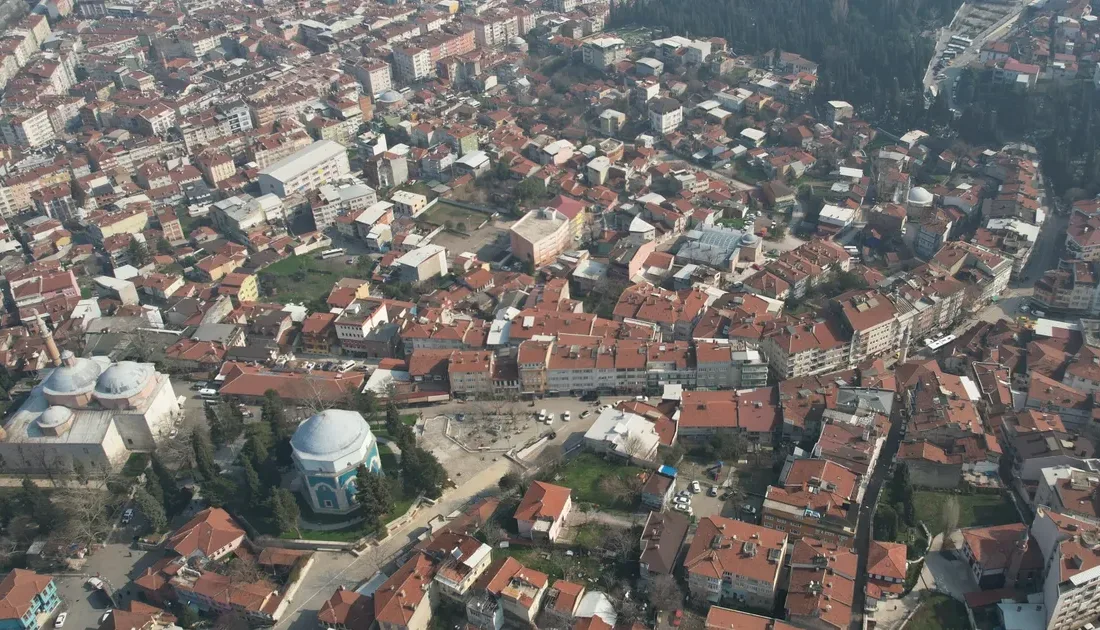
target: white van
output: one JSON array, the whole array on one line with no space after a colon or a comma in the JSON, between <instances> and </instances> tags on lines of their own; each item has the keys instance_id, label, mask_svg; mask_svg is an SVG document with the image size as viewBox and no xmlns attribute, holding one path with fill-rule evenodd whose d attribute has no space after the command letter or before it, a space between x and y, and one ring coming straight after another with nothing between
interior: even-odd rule
<instances>
[{"instance_id":1,"label":"white van","mask_svg":"<svg viewBox=\"0 0 1100 630\"><path fill-rule=\"evenodd\" d=\"M200 398L207 399L215 399L218 394L217 390L212 389L208 388L205 388L198 391Z\"/></svg>"}]
</instances>

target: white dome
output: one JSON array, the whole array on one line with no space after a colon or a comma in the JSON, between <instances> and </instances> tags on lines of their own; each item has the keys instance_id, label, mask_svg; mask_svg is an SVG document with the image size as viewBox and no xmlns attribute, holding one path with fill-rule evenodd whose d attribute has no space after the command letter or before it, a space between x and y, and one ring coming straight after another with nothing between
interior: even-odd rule
<instances>
[{"instance_id":1,"label":"white dome","mask_svg":"<svg viewBox=\"0 0 1100 630\"><path fill-rule=\"evenodd\" d=\"M101 367L96 361L86 358L74 358L71 352L67 351L61 356L64 361L73 361L72 365L65 364L54 369L43 383L44 392L48 395L66 395L81 394L89 392L95 387L96 381L101 372Z\"/></svg>"},{"instance_id":2,"label":"white dome","mask_svg":"<svg viewBox=\"0 0 1100 630\"><path fill-rule=\"evenodd\" d=\"M402 100L403 98L400 93L393 90L387 90L380 95L377 100L382 103L396 103Z\"/></svg>"},{"instance_id":3,"label":"white dome","mask_svg":"<svg viewBox=\"0 0 1100 630\"><path fill-rule=\"evenodd\" d=\"M922 205L931 205L933 202L933 195L923 187L918 186L911 189L908 195L908 202L913 204Z\"/></svg>"},{"instance_id":4,"label":"white dome","mask_svg":"<svg viewBox=\"0 0 1100 630\"><path fill-rule=\"evenodd\" d=\"M123 361L113 365L103 372L97 381L95 388L97 395L107 398L128 398L141 392L144 388L153 374L153 370L150 365L127 361Z\"/></svg>"},{"instance_id":5,"label":"white dome","mask_svg":"<svg viewBox=\"0 0 1100 630\"><path fill-rule=\"evenodd\" d=\"M330 461L334 462L361 448L366 440L372 436L369 426L360 413L352 411L336 409L329 409L314 415L300 425L291 439L292 447L300 459Z\"/></svg>"},{"instance_id":6,"label":"white dome","mask_svg":"<svg viewBox=\"0 0 1100 630\"><path fill-rule=\"evenodd\" d=\"M40 427L47 428L55 428L63 425L69 421L73 415L72 411L65 406L55 405L48 408L39 416L37 423Z\"/></svg>"}]
</instances>

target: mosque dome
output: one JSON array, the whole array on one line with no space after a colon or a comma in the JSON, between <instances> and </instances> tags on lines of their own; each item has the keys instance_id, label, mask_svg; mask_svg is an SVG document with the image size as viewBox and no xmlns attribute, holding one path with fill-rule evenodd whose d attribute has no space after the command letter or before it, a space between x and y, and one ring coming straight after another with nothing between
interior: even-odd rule
<instances>
[{"instance_id":1,"label":"mosque dome","mask_svg":"<svg viewBox=\"0 0 1100 630\"><path fill-rule=\"evenodd\" d=\"M152 366L129 361L122 361L107 368L98 378L95 389L97 395L107 398L128 398L142 392L154 372Z\"/></svg>"},{"instance_id":2,"label":"mosque dome","mask_svg":"<svg viewBox=\"0 0 1100 630\"><path fill-rule=\"evenodd\" d=\"M908 198L908 202L912 204L924 206L933 204L933 195L923 187L918 186L913 188L909 191Z\"/></svg>"},{"instance_id":3,"label":"mosque dome","mask_svg":"<svg viewBox=\"0 0 1100 630\"><path fill-rule=\"evenodd\" d=\"M37 424L44 429L56 429L63 426L71 420L73 416L73 412L67 407L59 405L49 406L37 419Z\"/></svg>"},{"instance_id":4,"label":"mosque dome","mask_svg":"<svg viewBox=\"0 0 1100 630\"><path fill-rule=\"evenodd\" d=\"M401 94L393 90L387 90L378 97L377 101L384 104L392 104L400 102L403 98Z\"/></svg>"},{"instance_id":5,"label":"mosque dome","mask_svg":"<svg viewBox=\"0 0 1100 630\"><path fill-rule=\"evenodd\" d=\"M750 232L745 234L741 237L740 242L741 246L746 247L757 247L760 241L760 237Z\"/></svg>"},{"instance_id":6,"label":"mosque dome","mask_svg":"<svg viewBox=\"0 0 1100 630\"><path fill-rule=\"evenodd\" d=\"M314 415L301 424L295 432L291 440L292 447L300 459L330 461L334 462L360 449L371 434L369 427L361 414L357 412L337 409L329 409Z\"/></svg>"},{"instance_id":7,"label":"mosque dome","mask_svg":"<svg viewBox=\"0 0 1100 630\"><path fill-rule=\"evenodd\" d=\"M63 363L60 367L55 368L43 383L44 393L48 395L74 395L87 393L94 389L101 372L101 367L96 361L86 358L76 358L71 351L66 350L61 356Z\"/></svg>"}]
</instances>

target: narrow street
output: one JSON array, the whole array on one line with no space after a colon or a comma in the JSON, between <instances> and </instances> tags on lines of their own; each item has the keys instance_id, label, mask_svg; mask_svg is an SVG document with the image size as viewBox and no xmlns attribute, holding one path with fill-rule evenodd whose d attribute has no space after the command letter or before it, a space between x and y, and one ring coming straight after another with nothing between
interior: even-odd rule
<instances>
[{"instance_id":1,"label":"narrow street","mask_svg":"<svg viewBox=\"0 0 1100 630\"><path fill-rule=\"evenodd\" d=\"M891 428L873 471L861 506L854 545L858 555L857 568L852 605L852 630L862 630L864 623L865 595L867 560L867 553L871 539L871 526L880 491L884 482L888 477L901 440L901 431L909 415L903 412L900 402L896 402L891 424Z\"/></svg>"}]
</instances>

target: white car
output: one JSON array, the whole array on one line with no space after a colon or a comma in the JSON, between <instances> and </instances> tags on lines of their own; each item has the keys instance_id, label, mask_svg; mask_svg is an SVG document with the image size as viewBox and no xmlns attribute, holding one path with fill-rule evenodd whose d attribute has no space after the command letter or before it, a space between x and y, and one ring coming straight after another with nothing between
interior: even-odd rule
<instances>
[{"instance_id":1,"label":"white car","mask_svg":"<svg viewBox=\"0 0 1100 630\"><path fill-rule=\"evenodd\" d=\"M569 411L565 411L562 415L562 420L566 422L570 421L571 419L571 412Z\"/></svg>"},{"instance_id":2,"label":"white car","mask_svg":"<svg viewBox=\"0 0 1100 630\"><path fill-rule=\"evenodd\" d=\"M132 521L134 514L134 510L131 508L127 508L124 512L122 516L122 524L128 524Z\"/></svg>"},{"instance_id":3,"label":"white car","mask_svg":"<svg viewBox=\"0 0 1100 630\"><path fill-rule=\"evenodd\" d=\"M611 405L607 404L603 404L605 405L601 405L598 409L601 413L606 410L611 409Z\"/></svg>"},{"instance_id":4,"label":"white car","mask_svg":"<svg viewBox=\"0 0 1100 630\"><path fill-rule=\"evenodd\" d=\"M100 579L96 577L89 577L86 583L89 586L94 589L104 589L104 582Z\"/></svg>"},{"instance_id":5,"label":"white car","mask_svg":"<svg viewBox=\"0 0 1100 630\"><path fill-rule=\"evenodd\" d=\"M101 617L100 620L100 624L101 624L107 621L113 611L113 609L108 608Z\"/></svg>"},{"instance_id":6,"label":"white car","mask_svg":"<svg viewBox=\"0 0 1100 630\"><path fill-rule=\"evenodd\" d=\"M674 499L674 503L678 505L683 504L687 504L691 501L687 496L677 495Z\"/></svg>"},{"instance_id":7,"label":"white car","mask_svg":"<svg viewBox=\"0 0 1100 630\"><path fill-rule=\"evenodd\" d=\"M674 505L673 508L674 510L687 513L691 508L686 504L679 503Z\"/></svg>"},{"instance_id":8,"label":"white car","mask_svg":"<svg viewBox=\"0 0 1100 630\"><path fill-rule=\"evenodd\" d=\"M690 487L692 493L698 493L701 491L701 487L698 481L692 481Z\"/></svg>"},{"instance_id":9,"label":"white car","mask_svg":"<svg viewBox=\"0 0 1100 630\"><path fill-rule=\"evenodd\" d=\"M67 612L61 612L57 617L54 623L54 628L62 628L67 618Z\"/></svg>"},{"instance_id":10,"label":"white car","mask_svg":"<svg viewBox=\"0 0 1100 630\"><path fill-rule=\"evenodd\" d=\"M547 413L546 409L541 409L538 415L538 420L541 421L545 421L547 417Z\"/></svg>"}]
</instances>

